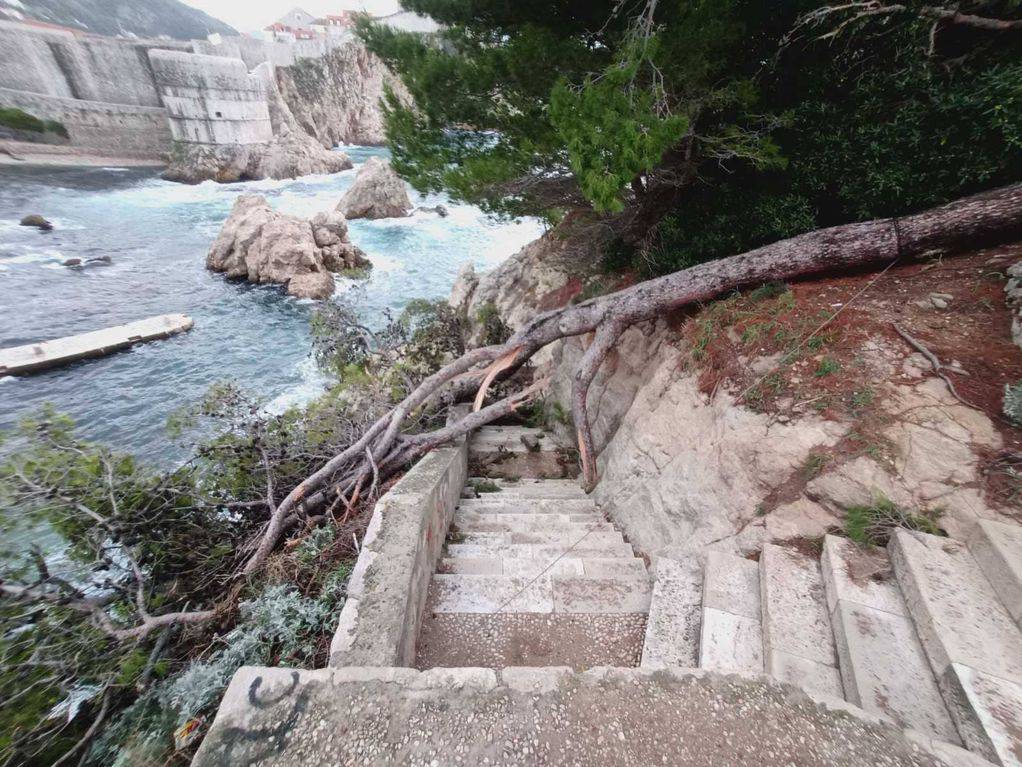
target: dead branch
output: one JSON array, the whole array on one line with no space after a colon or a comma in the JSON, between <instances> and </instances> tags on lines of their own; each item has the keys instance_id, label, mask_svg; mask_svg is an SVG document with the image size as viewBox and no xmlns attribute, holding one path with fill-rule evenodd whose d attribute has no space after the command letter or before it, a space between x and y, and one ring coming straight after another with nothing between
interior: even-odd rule
<instances>
[{"instance_id":1,"label":"dead branch","mask_svg":"<svg viewBox=\"0 0 1022 767\"><path fill-rule=\"evenodd\" d=\"M911 346L924 356L930 364L934 372L946 385L953 396L962 404L973 409L980 409L963 398L956 389L954 384L944 371L952 368L947 368L932 351L911 335L896 323L892 323L894 330Z\"/></svg>"},{"instance_id":2,"label":"dead branch","mask_svg":"<svg viewBox=\"0 0 1022 767\"><path fill-rule=\"evenodd\" d=\"M243 569L247 575L257 571L278 543L285 523L297 503L326 500L326 486L348 487L375 474L365 452L368 447L381 482L426 452L515 410L535 396L542 382L429 433L410 435L400 433L407 417L440 392L467 380L484 382L497 361L511 361L501 375L507 377L541 349L558 340L593 332L597 334L576 375L575 416L581 451L587 464L587 486L596 483L595 460L584 396L607 353L623 330L636 323L653 319L692 304L707 301L737 288L781 280L792 280L828 272L872 269L938 249L951 253L984 242L1002 241L1022 231L1022 183L967 198L911 216L850 224L814 231L731 257L699 265L573 305L539 314L503 343L471 350L427 378L399 404L367 428L361 437L303 481L277 505L259 545Z\"/></svg>"},{"instance_id":3,"label":"dead branch","mask_svg":"<svg viewBox=\"0 0 1022 767\"><path fill-rule=\"evenodd\" d=\"M837 38L848 26L865 19L896 15L906 15L934 21L930 31L930 45L932 49L937 24L942 22L996 32L1022 30L1022 20L993 18L961 13L955 9L933 6L910 7L903 4L885 4L875 0L865 0L861 2L852 2L818 8L802 16L796 23L793 31L810 26L819 26L830 22L832 18L844 17L837 25L828 32L820 36L821 40Z\"/></svg>"}]
</instances>

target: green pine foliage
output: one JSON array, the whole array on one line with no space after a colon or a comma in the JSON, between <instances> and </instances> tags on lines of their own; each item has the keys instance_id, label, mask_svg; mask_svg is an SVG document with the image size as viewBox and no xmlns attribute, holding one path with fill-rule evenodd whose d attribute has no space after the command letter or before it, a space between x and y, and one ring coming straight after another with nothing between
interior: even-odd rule
<instances>
[{"instance_id":1,"label":"green pine foliage","mask_svg":"<svg viewBox=\"0 0 1022 767\"><path fill-rule=\"evenodd\" d=\"M587 206L616 222L647 206L655 211L645 226L605 252L608 264L655 276L825 226L908 213L1022 178L1022 39L950 24L934 26L908 3L902 13L865 17L843 26L836 39L820 39L850 17L838 12L819 25L799 26L800 18L823 5L817 0L679 0L658 3L649 25L628 16L643 13L643 5L563 0L509 4L495 0L408 0L407 8L430 15L445 26L433 37L400 33L362 20L359 35L401 76L416 106L388 100L387 130L397 169L422 190L441 190L500 214L538 214L555 221L564 211ZM1012 0L969 0L960 10L994 18L1018 18L1022 12Z\"/></svg>"}]
</instances>

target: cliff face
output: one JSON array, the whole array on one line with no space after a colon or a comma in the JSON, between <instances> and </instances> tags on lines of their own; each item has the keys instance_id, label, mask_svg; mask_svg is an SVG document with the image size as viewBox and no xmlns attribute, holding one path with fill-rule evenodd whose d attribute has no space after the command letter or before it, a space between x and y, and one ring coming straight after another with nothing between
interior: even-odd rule
<instances>
[{"instance_id":1,"label":"cliff face","mask_svg":"<svg viewBox=\"0 0 1022 767\"><path fill-rule=\"evenodd\" d=\"M357 43L351 43L319 59L306 59L291 67L279 67L276 71L279 88L294 117L303 128L328 148L341 143L382 145L385 141L381 101L385 85L389 85L402 99L410 99L401 82L390 73L379 59Z\"/></svg>"},{"instance_id":2,"label":"cliff face","mask_svg":"<svg viewBox=\"0 0 1022 767\"><path fill-rule=\"evenodd\" d=\"M697 555L714 548L747 555L774 541L812 541L845 521L849 509L886 498L908 512L939 512L938 524L954 537L963 537L977 518L1017 519L1022 515L1011 467L1022 437L1000 414L1004 385L1022 379L1022 355L1011 339L1011 319L1000 282L990 278L1022 259L1022 246L1011 246L928 264L896 268L859 296L873 275L826 279L721 300L694 314L665 317L631 327L616 344L590 389L589 406L597 448L600 480L593 496L642 552L654 557ZM593 279L566 263L564 239L549 234L471 286L471 279L456 287L460 304L472 319L488 304L514 329L536 314L592 291ZM570 413L571 380L587 339L575 338L556 344L538 360L537 375L551 376L550 397ZM894 327L922 342L951 371L963 404L934 373L929 362ZM813 337L822 320L846 304L848 308ZM570 423L559 425L570 443Z\"/></svg>"}]
</instances>

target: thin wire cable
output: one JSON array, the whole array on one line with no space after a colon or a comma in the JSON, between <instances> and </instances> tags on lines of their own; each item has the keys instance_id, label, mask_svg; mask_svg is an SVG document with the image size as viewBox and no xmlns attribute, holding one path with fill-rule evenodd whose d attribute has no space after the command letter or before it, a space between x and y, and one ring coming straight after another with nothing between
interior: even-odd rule
<instances>
[{"instance_id":1,"label":"thin wire cable","mask_svg":"<svg viewBox=\"0 0 1022 767\"><path fill-rule=\"evenodd\" d=\"M868 283L839 308L830 317L825 320L811 333L805 337L793 348L784 354L782 360L790 357L797 352L807 343L824 329L845 310L877 283L898 261L900 257L897 257L889 264ZM749 392L760 385L765 379L771 375L774 371L767 372L741 392L735 400L735 404L741 403Z\"/></svg>"}]
</instances>

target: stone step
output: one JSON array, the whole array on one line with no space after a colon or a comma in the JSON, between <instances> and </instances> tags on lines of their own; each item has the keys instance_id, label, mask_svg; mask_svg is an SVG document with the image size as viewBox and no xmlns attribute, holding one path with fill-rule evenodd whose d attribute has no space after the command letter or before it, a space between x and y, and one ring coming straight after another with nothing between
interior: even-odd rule
<instances>
[{"instance_id":1,"label":"stone step","mask_svg":"<svg viewBox=\"0 0 1022 767\"><path fill-rule=\"evenodd\" d=\"M736 556L719 552L709 552L704 569L699 652L699 667L713 671L754 673L763 673L763 642L761 618L759 572L755 562Z\"/></svg>"},{"instance_id":2,"label":"stone step","mask_svg":"<svg viewBox=\"0 0 1022 767\"><path fill-rule=\"evenodd\" d=\"M583 525L573 525L564 528L546 531L540 530L525 532L477 532L455 533L449 536L449 542L495 546L518 544L532 544L561 547L562 552L576 546L590 547L624 543L621 533L613 529L589 530Z\"/></svg>"},{"instance_id":3,"label":"stone step","mask_svg":"<svg viewBox=\"0 0 1022 767\"><path fill-rule=\"evenodd\" d=\"M701 623L702 573L696 562L675 560L666 557L658 559L654 572L654 581L650 607L643 644L641 666L652 668L663 668L673 666L692 668L698 667L699 635Z\"/></svg>"},{"instance_id":4,"label":"stone step","mask_svg":"<svg viewBox=\"0 0 1022 767\"><path fill-rule=\"evenodd\" d=\"M539 544L467 544L447 543L447 556L454 558L472 557L523 558L531 558L551 560L565 554L565 547ZM595 546L587 539L584 544L571 549L570 556L588 559L619 558L632 558L636 555L628 543L619 543Z\"/></svg>"},{"instance_id":5,"label":"stone step","mask_svg":"<svg viewBox=\"0 0 1022 767\"><path fill-rule=\"evenodd\" d=\"M618 576L613 578L579 575L544 575L537 577L520 577L437 573L432 579L429 609L437 613L588 613L598 614L643 613L649 611L650 583L647 574Z\"/></svg>"},{"instance_id":6,"label":"stone step","mask_svg":"<svg viewBox=\"0 0 1022 767\"><path fill-rule=\"evenodd\" d=\"M538 514L561 513L598 513L598 508L594 501L585 498L579 499L557 499L520 497L516 498L488 498L481 498L462 499L458 505L459 510L476 511L487 513L521 513Z\"/></svg>"},{"instance_id":7,"label":"stone step","mask_svg":"<svg viewBox=\"0 0 1022 767\"><path fill-rule=\"evenodd\" d=\"M762 607L764 670L772 676L811 691L839 698L844 697L821 571L817 561L792 549L774 545L765 545L761 553L759 570Z\"/></svg>"},{"instance_id":8,"label":"stone step","mask_svg":"<svg viewBox=\"0 0 1022 767\"><path fill-rule=\"evenodd\" d=\"M518 577L533 577L546 572L550 574L583 575L603 577L612 577L643 574L647 572L642 560L635 558L588 558L566 557L548 560L522 557L512 557L504 559L497 557L445 557L439 562L437 573L449 574L498 575Z\"/></svg>"},{"instance_id":9,"label":"stone step","mask_svg":"<svg viewBox=\"0 0 1022 767\"><path fill-rule=\"evenodd\" d=\"M464 490L471 498L477 495L473 489L475 485L495 486L500 489L496 492L478 492L480 499L491 497L535 498L552 499L558 498L575 499L588 499L577 480L571 479L543 479L523 478L516 481L499 478L469 477Z\"/></svg>"},{"instance_id":10,"label":"stone step","mask_svg":"<svg viewBox=\"0 0 1022 767\"><path fill-rule=\"evenodd\" d=\"M437 668L422 672L409 668L348 667L311 670L245 666L234 675L210 729L192 763L194 767L233 765L545 765L552 767L575 765L800 765L912 767L975 764L959 749L905 734L856 710L793 700L790 690L767 679L721 678L716 675L676 669L598 668L579 673L563 668Z\"/></svg>"},{"instance_id":11,"label":"stone step","mask_svg":"<svg viewBox=\"0 0 1022 767\"><path fill-rule=\"evenodd\" d=\"M1008 612L1018 625L1022 626L1022 526L1007 524L989 520L981 520L976 526L968 542L969 550Z\"/></svg>"},{"instance_id":12,"label":"stone step","mask_svg":"<svg viewBox=\"0 0 1022 767\"><path fill-rule=\"evenodd\" d=\"M639 661L646 616L640 613L597 614L545 613L506 613L496 614L426 613L418 636L416 668L467 667L502 669L525 666L569 666L579 670L601 666L634 667ZM479 764L463 761L459 764ZM445 765L453 762L441 760Z\"/></svg>"},{"instance_id":13,"label":"stone step","mask_svg":"<svg viewBox=\"0 0 1022 767\"><path fill-rule=\"evenodd\" d=\"M460 533L489 532L505 533L560 532L567 534L580 531L593 530L614 531L614 526L599 515L537 514L484 514L458 511L455 515L452 523L455 530Z\"/></svg>"},{"instance_id":14,"label":"stone step","mask_svg":"<svg viewBox=\"0 0 1022 767\"><path fill-rule=\"evenodd\" d=\"M538 429L516 426L487 426L476 431L469 440L468 449L470 470L491 477L518 478L522 477L541 478L569 478L578 475L578 460L571 453L560 448L550 435ZM527 446L528 442L539 448L534 450Z\"/></svg>"},{"instance_id":15,"label":"stone step","mask_svg":"<svg viewBox=\"0 0 1022 767\"><path fill-rule=\"evenodd\" d=\"M521 426L491 426L483 426L473 433L469 441L469 452L491 452L499 450L505 450L518 453L535 452L547 452L555 450L559 447L550 434L541 429ZM530 450L526 441L532 441L540 447L538 451Z\"/></svg>"},{"instance_id":16,"label":"stone step","mask_svg":"<svg viewBox=\"0 0 1022 767\"><path fill-rule=\"evenodd\" d=\"M826 535L821 566L838 656L842 682L846 700L872 713L889 718L903 727L913 728L952 743L960 743L957 731L945 706L931 669L893 575L890 563L883 551L865 549L844 538Z\"/></svg>"},{"instance_id":17,"label":"stone step","mask_svg":"<svg viewBox=\"0 0 1022 767\"><path fill-rule=\"evenodd\" d=\"M988 759L1005 765L1022 766L1022 638L1022 634L965 544L950 539L896 529L887 548L906 604L949 710L965 745Z\"/></svg>"}]
</instances>

